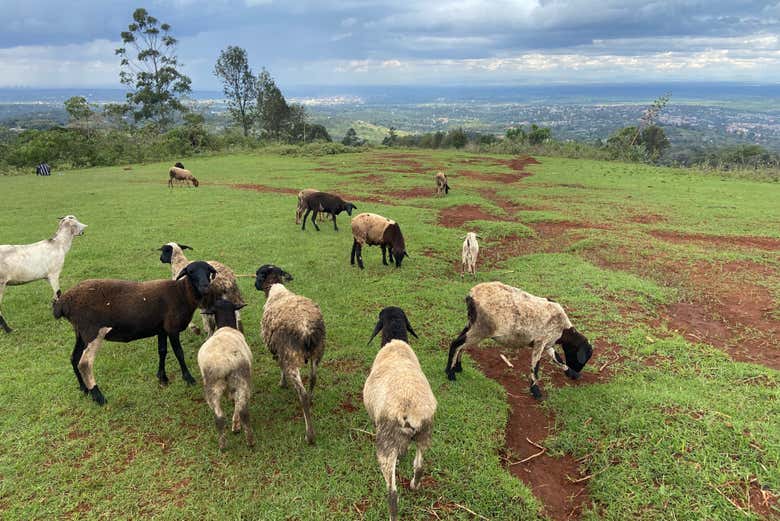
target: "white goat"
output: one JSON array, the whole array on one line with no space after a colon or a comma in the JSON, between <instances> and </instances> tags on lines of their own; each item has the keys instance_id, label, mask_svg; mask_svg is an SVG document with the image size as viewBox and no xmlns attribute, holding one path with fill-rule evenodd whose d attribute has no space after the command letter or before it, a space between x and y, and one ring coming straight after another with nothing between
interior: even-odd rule
<instances>
[{"instance_id":1,"label":"white goat","mask_svg":"<svg viewBox=\"0 0 780 521\"><path fill-rule=\"evenodd\" d=\"M54 236L50 239L24 245L0 245L0 303L1 303L6 286L19 285L38 280L47 279L52 288L56 300L60 295L59 277L63 267L66 255L70 249L74 235L82 235L87 225L82 223L73 215L68 215L59 219L58 229ZM7 334L12 331L0 312L0 326Z\"/></svg>"},{"instance_id":2,"label":"white goat","mask_svg":"<svg viewBox=\"0 0 780 521\"><path fill-rule=\"evenodd\" d=\"M482 238L473 232L469 232L464 238L462 249L462 276L467 272L475 276L476 274L476 267L479 251L478 239Z\"/></svg>"}]
</instances>

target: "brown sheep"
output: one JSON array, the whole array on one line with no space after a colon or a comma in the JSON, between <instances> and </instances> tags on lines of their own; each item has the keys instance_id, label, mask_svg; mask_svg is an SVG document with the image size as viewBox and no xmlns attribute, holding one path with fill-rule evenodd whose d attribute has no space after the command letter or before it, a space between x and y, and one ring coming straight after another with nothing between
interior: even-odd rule
<instances>
[{"instance_id":1,"label":"brown sheep","mask_svg":"<svg viewBox=\"0 0 780 521\"><path fill-rule=\"evenodd\" d=\"M195 187L199 187L199 182L192 174L189 170L184 169L182 163L178 163L169 169L169 183L168 181L169 188L172 188L174 180L178 182L183 182L188 185L191 183Z\"/></svg>"},{"instance_id":2,"label":"brown sheep","mask_svg":"<svg viewBox=\"0 0 780 521\"><path fill-rule=\"evenodd\" d=\"M438 195L444 194L448 194L450 190L447 177L443 172L437 172L435 175L436 190L435 194Z\"/></svg>"},{"instance_id":3,"label":"brown sheep","mask_svg":"<svg viewBox=\"0 0 780 521\"><path fill-rule=\"evenodd\" d=\"M356 256L359 268L364 269L362 258L362 246L367 245L380 245L382 253L382 260L384 265L388 265L386 257L389 250L389 260L396 263L396 267L400 267L404 257L409 257L405 247L405 240L397 223L380 215L371 213L361 213L353 218L351 223L353 238L353 245L351 253L350 263L354 265Z\"/></svg>"}]
</instances>

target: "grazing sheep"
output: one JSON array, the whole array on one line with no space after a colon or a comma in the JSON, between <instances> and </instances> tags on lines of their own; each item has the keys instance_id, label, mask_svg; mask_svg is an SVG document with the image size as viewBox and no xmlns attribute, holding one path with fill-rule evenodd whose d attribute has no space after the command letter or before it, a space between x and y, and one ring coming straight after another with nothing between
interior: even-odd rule
<instances>
[{"instance_id":1,"label":"grazing sheep","mask_svg":"<svg viewBox=\"0 0 780 521\"><path fill-rule=\"evenodd\" d=\"M396 222L379 215L371 213L361 213L353 218L351 223L353 238L353 245L350 260L351 265L354 265L356 256L360 269L364 268L362 257L362 246L367 245L377 245L381 247L383 264L388 265L386 258L388 251L390 262L395 262L396 266L400 268L404 257L409 257L405 247L405 241L399 226Z\"/></svg>"},{"instance_id":2,"label":"grazing sheep","mask_svg":"<svg viewBox=\"0 0 780 521\"><path fill-rule=\"evenodd\" d=\"M167 385L168 379L164 368L169 340L181 369L183 379L189 384L196 383L186 366L179 335L187 326L216 273L215 269L205 262L195 261L186 266L175 280L157 280L142 282L106 279L85 280L64 293L53 304L53 313L55 318L65 317L73 325L76 341L71 357L71 363L81 390L101 406L106 402L92 375L92 366L99 343L91 349L85 348L97 338L101 327L112 327L105 337L108 341L127 342L157 335L159 362L157 376L162 385Z\"/></svg>"},{"instance_id":3,"label":"grazing sheep","mask_svg":"<svg viewBox=\"0 0 780 521\"><path fill-rule=\"evenodd\" d=\"M240 310L245 304L234 273L230 268L219 262L211 260L207 262L215 269L217 273L201 303L200 310L210 308L217 299L223 298L232 302L236 305L236 319L239 331L243 332ZM172 275L174 279L190 262L182 251L186 249L194 249L189 246L171 242L159 248L161 252L160 261L171 265ZM209 337L216 328L213 315L202 315L203 328ZM199 335L200 331L192 322L189 326L194 333Z\"/></svg>"},{"instance_id":4,"label":"grazing sheep","mask_svg":"<svg viewBox=\"0 0 780 521\"><path fill-rule=\"evenodd\" d=\"M325 349L325 326L320 308L310 299L297 295L284 287L283 282L292 281L292 276L275 265L263 265L257 270L255 285L256 289L264 292L267 298L263 308L261 331L264 342L279 364L281 369L280 386L285 387L290 381L295 388L302 405L306 429L306 441L312 445L316 439L311 416L311 410L317 367L321 360ZM300 370L309 361L311 365L307 392L301 379Z\"/></svg>"},{"instance_id":5,"label":"grazing sheep","mask_svg":"<svg viewBox=\"0 0 780 521\"><path fill-rule=\"evenodd\" d=\"M416 442L416 451L414 461L414 475L409 487L413 489L419 488L422 476L423 452L430 446L434 416L437 406L436 399L414 352L405 340L389 338L394 331L405 337L408 322L399 308L385 308L380 315L383 333L383 345L376 357L363 389L363 398L365 407L376 431L376 449L377 459L388 489L388 503L391 521L398 519L398 500L395 469L398 457L403 456L412 441ZM388 342L384 343L387 334Z\"/></svg>"},{"instance_id":6,"label":"grazing sheep","mask_svg":"<svg viewBox=\"0 0 780 521\"><path fill-rule=\"evenodd\" d=\"M379 318L371 337L368 342L369 344L378 333L382 330L382 337L381 346L394 339L401 340L408 343L407 331L412 334L415 338L418 338L403 310L398 307L390 306L382 309L379 314Z\"/></svg>"},{"instance_id":7,"label":"grazing sheep","mask_svg":"<svg viewBox=\"0 0 780 521\"><path fill-rule=\"evenodd\" d=\"M214 315L217 328L216 332L204 342L198 352L197 359L203 381L205 398L214 415L220 450L224 450L226 445L225 432L225 416L221 406L222 397L226 390L234 403L234 410L232 422L232 431L238 433L243 425L247 443L250 447L254 445L254 438L249 419L249 403L251 395L251 377L252 353L242 333L236 329L236 314L243 305L237 306L228 300L220 299L214 303L213 307L201 312Z\"/></svg>"},{"instance_id":8,"label":"grazing sheep","mask_svg":"<svg viewBox=\"0 0 780 521\"><path fill-rule=\"evenodd\" d=\"M473 232L469 232L464 238L462 249L462 276L467 272L475 276L476 274L476 267L479 251L478 239L482 238Z\"/></svg>"},{"instance_id":9,"label":"grazing sheep","mask_svg":"<svg viewBox=\"0 0 780 521\"><path fill-rule=\"evenodd\" d=\"M306 189L299 191L297 198L298 201L296 211L296 225L301 224L301 219L304 213L307 209L306 200L309 196L320 191L314 189Z\"/></svg>"},{"instance_id":10,"label":"grazing sheep","mask_svg":"<svg viewBox=\"0 0 780 521\"><path fill-rule=\"evenodd\" d=\"M311 221L317 231L321 231L316 223L316 219L319 212L329 213L332 217L335 231L338 231L336 220L336 216L345 210L350 217L353 210L358 209L355 205L345 201L338 196L324 192L315 192L307 197L304 201L306 207L306 211L302 223L302 230L305 230L306 219L312 211L313 213Z\"/></svg>"},{"instance_id":11,"label":"grazing sheep","mask_svg":"<svg viewBox=\"0 0 780 521\"><path fill-rule=\"evenodd\" d=\"M538 372L542 354L546 351L556 365L562 368L571 379L578 379L582 369L592 355L592 347L586 338L573 327L562 307L557 303L499 282L480 283L473 287L466 298L468 317L468 324L451 344L446 369L449 380L456 380L455 373L462 371L461 359L463 350L476 345L485 338L492 338L498 342L514 347L532 346L531 381L530 391L536 399L542 398L538 383ZM554 348L559 343L564 349L566 363L561 359Z\"/></svg>"},{"instance_id":12,"label":"grazing sheep","mask_svg":"<svg viewBox=\"0 0 780 521\"><path fill-rule=\"evenodd\" d=\"M169 183L168 181L169 188L172 188L174 180L178 182L183 182L188 185L191 183L195 187L199 187L199 182L192 174L189 170L184 169L182 163L175 163L177 164L169 169Z\"/></svg>"},{"instance_id":13,"label":"grazing sheep","mask_svg":"<svg viewBox=\"0 0 780 521\"><path fill-rule=\"evenodd\" d=\"M69 215L60 218L57 230L52 238L34 243L22 245L0 245L0 304L6 287L11 286L25 284L36 280L47 279L51 286L55 299L61 295L59 280L66 256L71 248L73 237L83 235L87 225L82 223L73 215ZM0 310L0 327L7 333L13 332L3 317Z\"/></svg>"},{"instance_id":14,"label":"grazing sheep","mask_svg":"<svg viewBox=\"0 0 780 521\"><path fill-rule=\"evenodd\" d=\"M436 195L441 195L443 192L445 195L449 193L450 189L448 182L447 176L442 172L437 172L435 176L436 190Z\"/></svg>"}]
</instances>

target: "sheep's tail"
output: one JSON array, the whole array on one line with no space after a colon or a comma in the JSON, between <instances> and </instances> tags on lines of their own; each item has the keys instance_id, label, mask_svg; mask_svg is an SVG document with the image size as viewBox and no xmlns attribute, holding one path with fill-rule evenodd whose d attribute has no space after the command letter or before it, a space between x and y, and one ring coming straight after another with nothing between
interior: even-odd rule
<instances>
[{"instance_id":1,"label":"sheep's tail","mask_svg":"<svg viewBox=\"0 0 780 521\"><path fill-rule=\"evenodd\" d=\"M444 189L445 187L445 193L448 194L450 190L450 188L448 184L448 183L445 182Z\"/></svg>"}]
</instances>

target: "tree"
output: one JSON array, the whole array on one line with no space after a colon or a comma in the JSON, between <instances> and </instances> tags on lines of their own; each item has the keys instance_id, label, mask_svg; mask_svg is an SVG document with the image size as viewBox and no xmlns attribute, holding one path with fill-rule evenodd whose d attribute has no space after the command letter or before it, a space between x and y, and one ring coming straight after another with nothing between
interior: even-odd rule
<instances>
[{"instance_id":1,"label":"tree","mask_svg":"<svg viewBox=\"0 0 780 521\"><path fill-rule=\"evenodd\" d=\"M181 65L178 61L175 52L177 40L170 35L170 24L160 23L142 7L133 12L133 23L128 25L128 30L121 32L123 46L114 51L121 59L120 82L132 90L126 96L136 122L150 119L162 130L171 124L175 113L187 111L178 98L191 91L191 79L177 70Z\"/></svg>"},{"instance_id":2,"label":"tree","mask_svg":"<svg viewBox=\"0 0 780 521\"><path fill-rule=\"evenodd\" d=\"M645 148L652 159L657 160L663 154L664 150L669 147L670 143L663 129L656 125L651 125L646 127L641 131L640 142Z\"/></svg>"},{"instance_id":3,"label":"tree","mask_svg":"<svg viewBox=\"0 0 780 521\"><path fill-rule=\"evenodd\" d=\"M261 128L268 134L279 140L279 138L290 115L290 109L284 97L267 70L263 68L257 80L257 99L256 108Z\"/></svg>"},{"instance_id":4,"label":"tree","mask_svg":"<svg viewBox=\"0 0 780 521\"><path fill-rule=\"evenodd\" d=\"M656 99L644 112L640 121L640 125L636 127L636 132L631 142L631 145L638 144L641 132L645 127L654 126L656 121L656 120L671 98L671 93L669 92Z\"/></svg>"},{"instance_id":5,"label":"tree","mask_svg":"<svg viewBox=\"0 0 780 521\"><path fill-rule=\"evenodd\" d=\"M398 140L398 136L397 136L395 127L391 126L388 131L388 135L383 139L382 144L383 145L391 147L396 146Z\"/></svg>"},{"instance_id":6,"label":"tree","mask_svg":"<svg viewBox=\"0 0 780 521\"><path fill-rule=\"evenodd\" d=\"M311 136L307 134L307 120L308 116L304 104L294 103L289 105L289 109L287 121L288 132L290 141L295 142L304 142L312 140Z\"/></svg>"},{"instance_id":7,"label":"tree","mask_svg":"<svg viewBox=\"0 0 780 521\"><path fill-rule=\"evenodd\" d=\"M228 110L233 120L243 128L244 136L248 136L249 132L253 125L257 115L255 102L258 96L258 89L257 80L254 76L248 64L247 53L243 48L229 45L226 49L222 50L214 68L214 74L223 80L223 91L228 101Z\"/></svg>"},{"instance_id":8,"label":"tree","mask_svg":"<svg viewBox=\"0 0 780 521\"><path fill-rule=\"evenodd\" d=\"M459 127L459 128L451 130L448 133L447 140L451 145L457 149L463 148L468 142L468 138L464 130Z\"/></svg>"},{"instance_id":9,"label":"tree","mask_svg":"<svg viewBox=\"0 0 780 521\"><path fill-rule=\"evenodd\" d=\"M342 140L343 145L352 147L356 146L360 146L364 144L366 140L359 138L354 128L350 127Z\"/></svg>"},{"instance_id":10,"label":"tree","mask_svg":"<svg viewBox=\"0 0 780 521\"><path fill-rule=\"evenodd\" d=\"M526 141L527 137L525 130L521 127L514 127L506 130L506 135L505 133L506 138L512 141L517 141L522 143Z\"/></svg>"},{"instance_id":11,"label":"tree","mask_svg":"<svg viewBox=\"0 0 780 521\"><path fill-rule=\"evenodd\" d=\"M69 116L70 122L74 124L82 123L88 121L93 114L93 111L85 98L81 96L74 96L64 101L64 106Z\"/></svg>"},{"instance_id":12,"label":"tree","mask_svg":"<svg viewBox=\"0 0 780 521\"><path fill-rule=\"evenodd\" d=\"M551 138L551 130L548 128L544 128L540 127L533 123L531 129L528 133L527 136L528 143L532 145L540 144L547 141Z\"/></svg>"}]
</instances>

